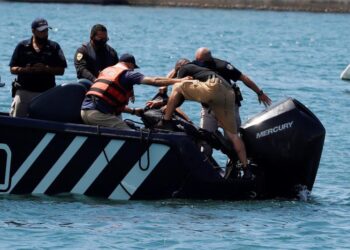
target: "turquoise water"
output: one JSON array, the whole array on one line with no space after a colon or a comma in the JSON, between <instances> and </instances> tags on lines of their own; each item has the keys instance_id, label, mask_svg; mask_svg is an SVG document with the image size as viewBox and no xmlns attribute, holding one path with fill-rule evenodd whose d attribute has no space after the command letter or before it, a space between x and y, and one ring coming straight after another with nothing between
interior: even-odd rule
<instances>
[{"instance_id":1,"label":"turquoise water","mask_svg":"<svg viewBox=\"0 0 350 250\"><path fill-rule=\"evenodd\" d=\"M275 102L290 95L305 104L319 117L327 131L324 149L317 178L311 197L306 201L277 200L232 202L179 200L122 202L76 197L0 196L0 249L27 249L94 249L99 248L122 249L350 249L350 171L348 166L350 157L350 139L348 126L350 107L350 83L339 80L340 73L350 62L349 34L350 14L328 14L285 12L164 8L82 5L7 3L0 2L0 74L7 85L0 90L0 111L8 111L10 104L10 83L13 78L9 73L8 64L14 48L18 42L30 36L30 23L37 15L46 17L53 29L50 33L50 38L60 43L68 61L68 67L64 76L58 78L58 84L75 80L73 56L77 47L88 39L91 25L101 22L109 28L110 43L119 53L132 52L145 75L165 75L180 56L192 58L196 47L206 46L212 49L214 55L230 61L254 80ZM245 99L241 113L244 121L263 109L252 92L243 85L242 89ZM135 107L142 106L157 90L148 86L137 86ZM199 105L186 102L184 109L196 123L199 118ZM223 163L225 159L222 155L216 154L218 161Z\"/></svg>"}]
</instances>

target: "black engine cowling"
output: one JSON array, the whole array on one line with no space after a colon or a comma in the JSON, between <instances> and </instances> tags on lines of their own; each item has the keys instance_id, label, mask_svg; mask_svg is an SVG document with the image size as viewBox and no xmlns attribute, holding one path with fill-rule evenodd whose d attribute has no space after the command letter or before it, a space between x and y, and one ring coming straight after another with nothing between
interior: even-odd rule
<instances>
[{"instance_id":1,"label":"black engine cowling","mask_svg":"<svg viewBox=\"0 0 350 250\"><path fill-rule=\"evenodd\" d=\"M275 195L289 193L294 196L296 186L306 186L308 190L312 189L315 180L322 151L325 135L325 129L321 123L313 113L303 105L295 99L290 98L273 106L249 120L242 126L241 130L242 136L246 146L248 156L252 158L258 165L264 169L267 187L267 193Z\"/></svg>"}]
</instances>

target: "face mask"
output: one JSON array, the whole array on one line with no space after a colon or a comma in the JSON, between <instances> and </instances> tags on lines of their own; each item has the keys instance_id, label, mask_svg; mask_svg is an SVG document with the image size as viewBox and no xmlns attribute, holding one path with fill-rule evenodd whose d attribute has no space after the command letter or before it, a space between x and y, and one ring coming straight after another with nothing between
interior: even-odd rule
<instances>
[{"instance_id":1,"label":"face mask","mask_svg":"<svg viewBox=\"0 0 350 250\"><path fill-rule=\"evenodd\" d=\"M96 48L99 49L103 48L106 44L107 42L107 40L103 39L99 40L93 40L93 42Z\"/></svg>"},{"instance_id":2,"label":"face mask","mask_svg":"<svg viewBox=\"0 0 350 250\"><path fill-rule=\"evenodd\" d=\"M36 37L35 36L35 40L38 44L43 45L47 43L48 39L48 37L42 37L44 38Z\"/></svg>"}]
</instances>

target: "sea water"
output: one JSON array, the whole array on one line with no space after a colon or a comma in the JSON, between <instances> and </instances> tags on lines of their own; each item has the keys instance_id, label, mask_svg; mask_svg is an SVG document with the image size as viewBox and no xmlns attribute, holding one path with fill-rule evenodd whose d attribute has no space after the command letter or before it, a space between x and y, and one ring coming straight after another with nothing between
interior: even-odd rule
<instances>
[{"instance_id":1,"label":"sea water","mask_svg":"<svg viewBox=\"0 0 350 250\"><path fill-rule=\"evenodd\" d=\"M339 75L350 62L349 32L350 28L350 14L203 9L111 6L68 4L39 4L0 2L0 74L6 86L0 89L0 111L7 112L11 104L10 84L14 77L10 74L8 65L13 51L18 42L31 36L31 21L38 16L45 17L53 28L49 33L50 38L61 45L68 62L64 76L57 77L57 83L74 82L76 77L73 61L75 51L84 42L88 41L91 26L99 22L107 26L111 45L121 54L127 52L134 54L141 72L148 76L166 75L180 57L193 59L195 50L203 46L209 47L215 56L229 61L255 81L274 102L290 96L302 102L320 119L327 131L320 167L311 196L304 193L302 200L291 200L243 201L239 202L178 200L118 202L84 197L0 196L0 249L94 249L98 248L121 249L341 249L350 248L350 138L349 133L350 83L339 80ZM240 83L244 98L241 113L243 122L265 108L258 103L256 94ZM136 100L132 107L143 107L145 102L155 94L157 88L141 85L135 88ZM198 124L200 105L188 101L182 108ZM225 156L215 153L220 164L224 164Z\"/></svg>"}]
</instances>

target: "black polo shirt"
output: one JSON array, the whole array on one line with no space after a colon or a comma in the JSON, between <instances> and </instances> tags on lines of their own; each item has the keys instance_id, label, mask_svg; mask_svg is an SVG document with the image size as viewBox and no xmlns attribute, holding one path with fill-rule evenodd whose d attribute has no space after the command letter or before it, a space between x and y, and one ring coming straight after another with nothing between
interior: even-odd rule
<instances>
[{"instance_id":1,"label":"black polo shirt","mask_svg":"<svg viewBox=\"0 0 350 250\"><path fill-rule=\"evenodd\" d=\"M184 65L179 69L177 77L180 78L187 77L185 76L190 76L197 80L202 81L206 81L210 78L214 76L219 78L223 80L223 81L225 80L214 71L210 69L205 67L201 67L193 63L189 63Z\"/></svg>"},{"instance_id":2,"label":"black polo shirt","mask_svg":"<svg viewBox=\"0 0 350 250\"><path fill-rule=\"evenodd\" d=\"M47 44L44 46L40 52L36 52L32 44L32 38L23 41L18 44L12 56L9 66L14 67L18 66L20 67L24 67L28 65L33 65L37 63L41 63L47 65L51 67L61 67L66 68L67 66L66 60L64 55L58 43L48 40ZM22 73L17 75L17 81L23 89L35 92L42 92L47 90L55 86L55 75L46 73Z\"/></svg>"},{"instance_id":3,"label":"black polo shirt","mask_svg":"<svg viewBox=\"0 0 350 250\"><path fill-rule=\"evenodd\" d=\"M95 50L90 42L85 44L78 48L74 57L74 63L76 70L78 79L83 79L81 78L87 79L93 82L97 77L100 72L107 67L115 65L119 60L117 53L113 48L106 44L105 47L99 50Z\"/></svg>"},{"instance_id":4,"label":"black polo shirt","mask_svg":"<svg viewBox=\"0 0 350 250\"><path fill-rule=\"evenodd\" d=\"M228 82L232 81L231 80L235 82L239 80L242 74L242 73L231 64L228 62L217 58L213 58L213 60L208 62L202 63L195 61L193 62L197 65L202 66L208 68L216 72L221 76Z\"/></svg>"}]
</instances>

